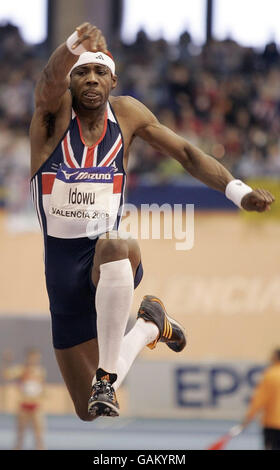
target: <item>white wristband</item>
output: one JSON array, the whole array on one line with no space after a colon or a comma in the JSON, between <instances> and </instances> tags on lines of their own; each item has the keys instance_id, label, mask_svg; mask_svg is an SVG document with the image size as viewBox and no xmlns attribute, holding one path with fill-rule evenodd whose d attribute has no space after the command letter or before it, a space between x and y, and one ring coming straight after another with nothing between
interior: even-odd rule
<instances>
[{"instance_id":1,"label":"white wristband","mask_svg":"<svg viewBox=\"0 0 280 470\"><path fill-rule=\"evenodd\" d=\"M225 193L226 197L232 201L234 203L240 208L242 208L241 203L242 198L247 194L253 191L253 189L241 181L242 180L235 179L228 183L226 187Z\"/></svg>"},{"instance_id":2,"label":"white wristband","mask_svg":"<svg viewBox=\"0 0 280 470\"><path fill-rule=\"evenodd\" d=\"M80 55L88 50L83 46L83 44L78 45L75 49L72 49L73 44L79 39L78 32L76 31L71 35L69 36L66 42L67 47L70 52L75 55Z\"/></svg>"}]
</instances>

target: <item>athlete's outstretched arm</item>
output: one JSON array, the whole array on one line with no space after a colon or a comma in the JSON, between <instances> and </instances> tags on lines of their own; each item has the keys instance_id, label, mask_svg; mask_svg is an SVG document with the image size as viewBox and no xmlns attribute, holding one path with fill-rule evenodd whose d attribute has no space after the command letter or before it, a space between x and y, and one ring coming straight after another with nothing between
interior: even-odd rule
<instances>
[{"instance_id":1,"label":"athlete's outstretched arm","mask_svg":"<svg viewBox=\"0 0 280 470\"><path fill-rule=\"evenodd\" d=\"M235 179L233 175L220 163L214 158L206 154L198 148L166 127L161 124L153 114L142 103L130 97L127 104L134 109L134 120L135 130L134 134L142 138L162 153L174 158L194 177L213 189L225 192L228 183ZM247 210L254 210L262 212L270 208L271 203L274 201L274 197L266 190L257 189L245 195L242 199L242 207Z\"/></svg>"},{"instance_id":2,"label":"athlete's outstretched arm","mask_svg":"<svg viewBox=\"0 0 280 470\"><path fill-rule=\"evenodd\" d=\"M66 42L61 45L53 52L38 81L35 91L35 104L47 111L52 113L56 113L60 107L64 95L69 87L69 72L80 56L74 54L75 49L81 45L87 50L92 52L101 51L106 52L107 48L106 42L104 37L99 29L89 23L84 23L76 28L77 38L72 47L73 53L68 49Z\"/></svg>"}]
</instances>

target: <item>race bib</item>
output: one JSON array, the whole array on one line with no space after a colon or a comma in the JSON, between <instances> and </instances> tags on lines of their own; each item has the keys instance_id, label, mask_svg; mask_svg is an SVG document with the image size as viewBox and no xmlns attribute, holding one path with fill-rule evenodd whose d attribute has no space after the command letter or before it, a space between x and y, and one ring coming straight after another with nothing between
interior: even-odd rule
<instances>
[{"instance_id":1,"label":"race bib","mask_svg":"<svg viewBox=\"0 0 280 470\"><path fill-rule=\"evenodd\" d=\"M68 168L65 164L61 164L56 176L53 187L49 207L49 214L56 217L63 218L64 220L91 221L105 220L115 216L113 206L113 193L114 173L112 168L108 167L74 168Z\"/></svg>"}]
</instances>

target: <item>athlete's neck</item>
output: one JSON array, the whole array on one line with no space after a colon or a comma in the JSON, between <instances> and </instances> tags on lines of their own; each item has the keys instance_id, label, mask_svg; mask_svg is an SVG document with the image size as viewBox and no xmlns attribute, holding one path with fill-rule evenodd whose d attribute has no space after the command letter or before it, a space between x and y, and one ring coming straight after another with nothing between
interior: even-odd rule
<instances>
[{"instance_id":1,"label":"athlete's neck","mask_svg":"<svg viewBox=\"0 0 280 470\"><path fill-rule=\"evenodd\" d=\"M83 127L87 128L89 131L94 129L98 127L103 123L104 119L105 112L107 107L107 102L99 107L95 109L86 109L80 106L76 103L75 103L73 99L73 108L80 121L83 125Z\"/></svg>"}]
</instances>

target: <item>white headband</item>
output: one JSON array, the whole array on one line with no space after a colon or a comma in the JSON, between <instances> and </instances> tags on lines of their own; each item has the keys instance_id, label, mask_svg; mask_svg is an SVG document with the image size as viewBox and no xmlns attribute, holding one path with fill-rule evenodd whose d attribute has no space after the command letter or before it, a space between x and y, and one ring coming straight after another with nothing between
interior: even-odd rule
<instances>
[{"instance_id":1,"label":"white headband","mask_svg":"<svg viewBox=\"0 0 280 470\"><path fill-rule=\"evenodd\" d=\"M82 53L79 57L78 61L75 63L70 72L72 72L75 68L85 64L91 63L95 63L105 65L110 69L113 75L115 75L115 64L114 62L108 55L101 52L95 52L97 53L87 51L87 52Z\"/></svg>"}]
</instances>

